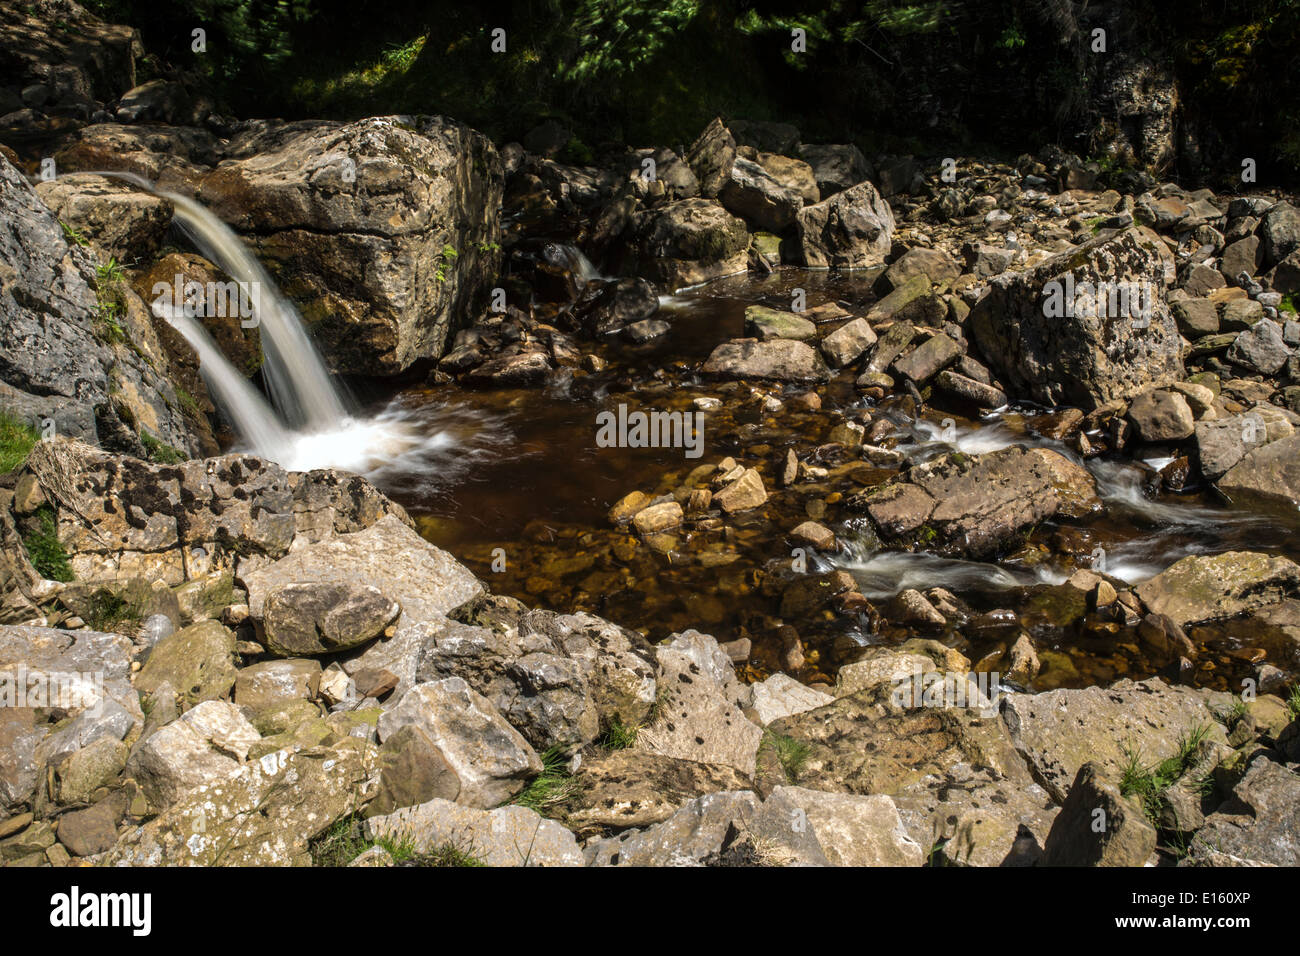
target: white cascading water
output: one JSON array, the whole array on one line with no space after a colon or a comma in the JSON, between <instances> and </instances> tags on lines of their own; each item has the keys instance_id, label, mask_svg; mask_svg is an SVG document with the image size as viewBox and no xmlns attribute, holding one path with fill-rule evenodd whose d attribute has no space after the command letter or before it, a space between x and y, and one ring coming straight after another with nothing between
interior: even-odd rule
<instances>
[{"instance_id":1,"label":"white cascading water","mask_svg":"<svg viewBox=\"0 0 1300 956\"><path fill-rule=\"evenodd\" d=\"M154 302L153 310L181 333L200 356L200 373L212 396L237 431L242 449L276 462L292 472L333 467L427 491L444 481L458 481L474 463L511 443L502 424L471 411L427 405L411 407L396 400L373 417L352 416L294 308L233 230L196 200L156 189L150 182L132 173L103 171L98 174L119 178L173 202L176 221L202 252L233 279L256 290L257 315L264 356L263 373L280 418L253 385L226 358L200 323L176 302L166 308Z\"/></svg>"},{"instance_id":2,"label":"white cascading water","mask_svg":"<svg viewBox=\"0 0 1300 956\"><path fill-rule=\"evenodd\" d=\"M291 437L278 420L273 410L258 390L227 361L211 337L198 321L179 309L173 308L164 316L182 335L198 355L201 373L213 399L227 414L238 433L260 455L273 449L282 450L291 446Z\"/></svg>"},{"instance_id":3,"label":"white cascading water","mask_svg":"<svg viewBox=\"0 0 1300 956\"><path fill-rule=\"evenodd\" d=\"M196 201L172 193L160 192L162 196L172 201L175 208L175 221L195 243L201 253L246 288L257 289L257 314L264 352L264 377L274 403L291 427L320 431L337 428L348 416L343 400L293 305L283 297L260 263L229 226Z\"/></svg>"}]
</instances>

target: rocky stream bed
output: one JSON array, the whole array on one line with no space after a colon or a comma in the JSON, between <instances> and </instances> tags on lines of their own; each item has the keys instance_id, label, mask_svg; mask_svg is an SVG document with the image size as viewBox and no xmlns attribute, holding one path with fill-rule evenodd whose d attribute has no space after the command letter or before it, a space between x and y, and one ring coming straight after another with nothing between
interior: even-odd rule
<instances>
[{"instance_id":1,"label":"rocky stream bed","mask_svg":"<svg viewBox=\"0 0 1300 956\"><path fill-rule=\"evenodd\" d=\"M0 121L0 407L21 448L0 484L0 861L5 865L397 865L1298 865L1300 857L1300 317L1300 208L1266 189L1229 197L1140 174L1103 184L1099 167L1053 147L1009 161L959 156L952 179L937 162L806 142L784 124L713 121L687 149L630 148L586 168L558 163L545 135L502 145L445 116L289 122L218 117L163 81L135 85L130 34L80 12L69 74L29 76L49 89ZM158 285L232 281L231 241L267 270L262 296L309 333L345 417L322 429L275 339L285 327L198 310L211 353L155 305ZM669 412L688 427L665 446L600 440L603 412L614 422ZM261 446L225 396L255 394L279 437ZM11 38L39 28L41 5L2 23Z\"/></svg>"}]
</instances>

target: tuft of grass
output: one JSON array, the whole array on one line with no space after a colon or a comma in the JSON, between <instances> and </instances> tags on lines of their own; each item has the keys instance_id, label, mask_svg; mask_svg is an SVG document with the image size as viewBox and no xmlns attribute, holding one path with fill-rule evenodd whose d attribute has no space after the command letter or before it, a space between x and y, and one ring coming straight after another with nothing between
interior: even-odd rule
<instances>
[{"instance_id":1,"label":"tuft of grass","mask_svg":"<svg viewBox=\"0 0 1300 956\"><path fill-rule=\"evenodd\" d=\"M0 472L9 472L23 462L40 436L36 429L8 411L0 409Z\"/></svg>"},{"instance_id":2,"label":"tuft of grass","mask_svg":"<svg viewBox=\"0 0 1300 956\"><path fill-rule=\"evenodd\" d=\"M89 609L83 618L90 629L98 631L111 631L123 624L134 624L140 622L143 616L140 606L121 595L105 589L99 589L90 596Z\"/></svg>"},{"instance_id":3,"label":"tuft of grass","mask_svg":"<svg viewBox=\"0 0 1300 956\"><path fill-rule=\"evenodd\" d=\"M540 755L544 770L535 778L510 803L532 809L544 816L556 811L576 795L577 787L568 770L568 760L559 746L553 746Z\"/></svg>"},{"instance_id":4,"label":"tuft of grass","mask_svg":"<svg viewBox=\"0 0 1300 956\"><path fill-rule=\"evenodd\" d=\"M323 867L344 867L366 851L376 846L383 848L397 865L428 867L484 867L486 863L474 855L473 845L465 846L449 842L427 853L418 853L413 837L408 835L386 836L371 840L364 837L363 820L359 814L353 814L339 820L308 844L313 865Z\"/></svg>"},{"instance_id":5,"label":"tuft of grass","mask_svg":"<svg viewBox=\"0 0 1300 956\"><path fill-rule=\"evenodd\" d=\"M1151 766L1144 766L1137 751L1130 748L1126 754L1126 763L1123 768L1120 789L1123 796L1137 796L1148 819L1156 824L1168 803L1166 793L1195 762L1196 752L1209 735L1210 727L1198 726L1188 733L1180 737L1176 754ZM1199 780L1196 785L1204 787L1205 781Z\"/></svg>"},{"instance_id":6,"label":"tuft of grass","mask_svg":"<svg viewBox=\"0 0 1300 956\"><path fill-rule=\"evenodd\" d=\"M45 503L36 511L35 516L40 528L25 534L24 544L33 567L43 578L63 582L70 582L74 578L66 552L58 539L56 518L52 507Z\"/></svg>"},{"instance_id":7,"label":"tuft of grass","mask_svg":"<svg viewBox=\"0 0 1300 956\"><path fill-rule=\"evenodd\" d=\"M767 731L761 745L769 748L774 754L784 773L788 783L795 784L802 773L811 752L809 745L792 737Z\"/></svg>"},{"instance_id":8,"label":"tuft of grass","mask_svg":"<svg viewBox=\"0 0 1300 956\"><path fill-rule=\"evenodd\" d=\"M616 750L629 749L635 745L639 730L638 725L626 726L616 717L610 724L600 742L600 746L608 750Z\"/></svg>"},{"instance_id":9,"label":"tuft of grass","mask_svg":"<svg viewBox=\"0 0 1300 956\"><path fill-rule=\"evenodd\" d=\"M463 847L449 842L426 854L415 855L410 859L409 864L424 867L449 867L472 868L486 867L488 863L473 854L473 847Z\"/></svg>"},{"instance_id":10,"label":"tuft of grass","mask_svg":"<svg viewBox=\"0 0 1300 956\"><path fill-rule=\"evenodd\" d=\"M86 238L76 229L61 221L59 222L65 239L69 242L76 245L84 247L88 245Z\"/></svg>"},{"instance_id":11,"label":"tuft of grass","mask_svg":"<svg viewBox=\"0 0 1300 956\"><path fill-rule=\"evenodd\" d=\"M1300 720L1300 683L1293 687L1290 695L1287 701L1287 704L1294 718Z\"/></svg>"},{"instance_id":12,"label":"tuft of grass","mask_svg":"<svg viewBox=\"0 0 1300 956\"><path fill-rule=\"evenodd\" d=\"M176 464L186 461L187 457L175 448L161 441L142 430L139 437L148 455L150 461L156 464Z\"/></svg>"},{"instance_id":13,"label":"tuft of grass","mask_svg":"<svg viewBox=\"0 0 1300 956\"><path fill-rule=\"evenodd\" d=\"M1215 711L1214 717L1230 732L1240 720L1244 718L1247 712L1246 702L1240 698L1234 698L1232 705L1228 709Z\"/></svg>"},{"instance_id":14,"label":"tuft of grass","mask_svg":"<svg viewBox=\"0 0 1300 956\"><path fill-rule=\"evenodd\" d=\"M374 844L364 838L360 815L353 814L337 821L325 831L309 843L309 850L314 866L339 867L345 866Z\"/></svg>"}]
</instances>

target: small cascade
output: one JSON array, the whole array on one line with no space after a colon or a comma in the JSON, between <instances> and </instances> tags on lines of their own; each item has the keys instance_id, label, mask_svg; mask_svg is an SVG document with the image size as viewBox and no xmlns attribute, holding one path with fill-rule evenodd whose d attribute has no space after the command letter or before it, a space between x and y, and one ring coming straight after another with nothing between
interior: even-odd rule
<instances>
[{"instance_id":1,"label":"small cascade","mask_svg":"<svg viewBox=\"0 0 1300 956\"><path fill-rule=\"evenodd\" d=\"M283 427L270 406L259 392L225 357L202 325L182 309L173 308L164 316L182 335L198 355L201 374L213 398L229 417L235 429L255 454L274 459L281 455L291 442L290 433Z\"/></svg>"}]
</instances>

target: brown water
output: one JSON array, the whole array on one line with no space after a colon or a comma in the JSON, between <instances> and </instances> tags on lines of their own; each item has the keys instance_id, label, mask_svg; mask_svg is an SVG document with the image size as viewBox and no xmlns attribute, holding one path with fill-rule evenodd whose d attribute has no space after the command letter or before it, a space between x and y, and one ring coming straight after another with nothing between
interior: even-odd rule
<instances>
[{"instance_id":1,"label":"brown water","mask_svg":"<svg viewBox=\"0 0 1300 956\"><path fill-rule=\"evenodd\" d=\"M1295 515L1280 519L1226 508L1203 494L1149 496L1141 487L1150 470L1125 462L1089 462L1109 506L1106 515L1081 527L1043 523L1019 551L994 564L942 560L932 555L877 552L861 521L839 511L838 499L863 485L885 481L894 471L828 454L829 479L777 492L776 475L787 448L824 444L837 409L864 408L901 426L885 443L922 459L950 449L934 439L944 418L955 421L955 447L974 453L1018 442L1069 450L1033 434L1028 424L1035 410L1005 412L987 420L967 420L949 409L926 409L918 423L909 418L910 400L891 398L876 406L855 393L848 375L821 388L822 411L763 410L762 394L786 398L800 389L701 381L694 370L718 342L743 334L743 309L755 302L788 309L792 287L805 289L808 308L836 300L852 309L872 301L866 279L784 268L764 281L741 275L666 300L658 315L674 326L668 335L640 348L615 340L594 349L610 363L600 374L579 373L544 390L467 391L455 386L408 390L398 400L429 415L455 442L425 470L376 476L377 483L410 510L423 536L459 557L495 590L555 610L589 610L658 639L692 626L725 641L748 636L755 650L746 674L757 678L782 667L782 652L794 624L807 653L795 676L806 681L831 680L836 667L854 658L864 644L933 636L959 649L984 669L996 669L1000 653L1023 627L1033 635L1044 665L1034 690L1145 678L1170 663L1104 614L1089 613L1059 585L1077 567L1088 567L1103 550L1106 571L1134 584L1186 555L1244 548L1300 556ZM634 489L657 495L678 489L699 465L713 465L728 455L760 469L771 497L765 506L708 526L645 539L608 521L609 506ZM603 409L685 410L704 395L725 401L707 417L703 457L688 460L681 449L597 448L597 413ZM1191 636L1202 647L1194 680L1209 687L1234 688L1260 658L1300 675L1296 642L1253 622L1195 629ZM923 630L893 625L882 611L899 589L943 586L969 605L973 619L957 629ZM782 593L793 580L835 570L849 570L874 608L782 607ZM845 543L840 552L811 558L804 575L794 573L786 531L811 516L831 526Z\"/></svg>"}]
</instances>

